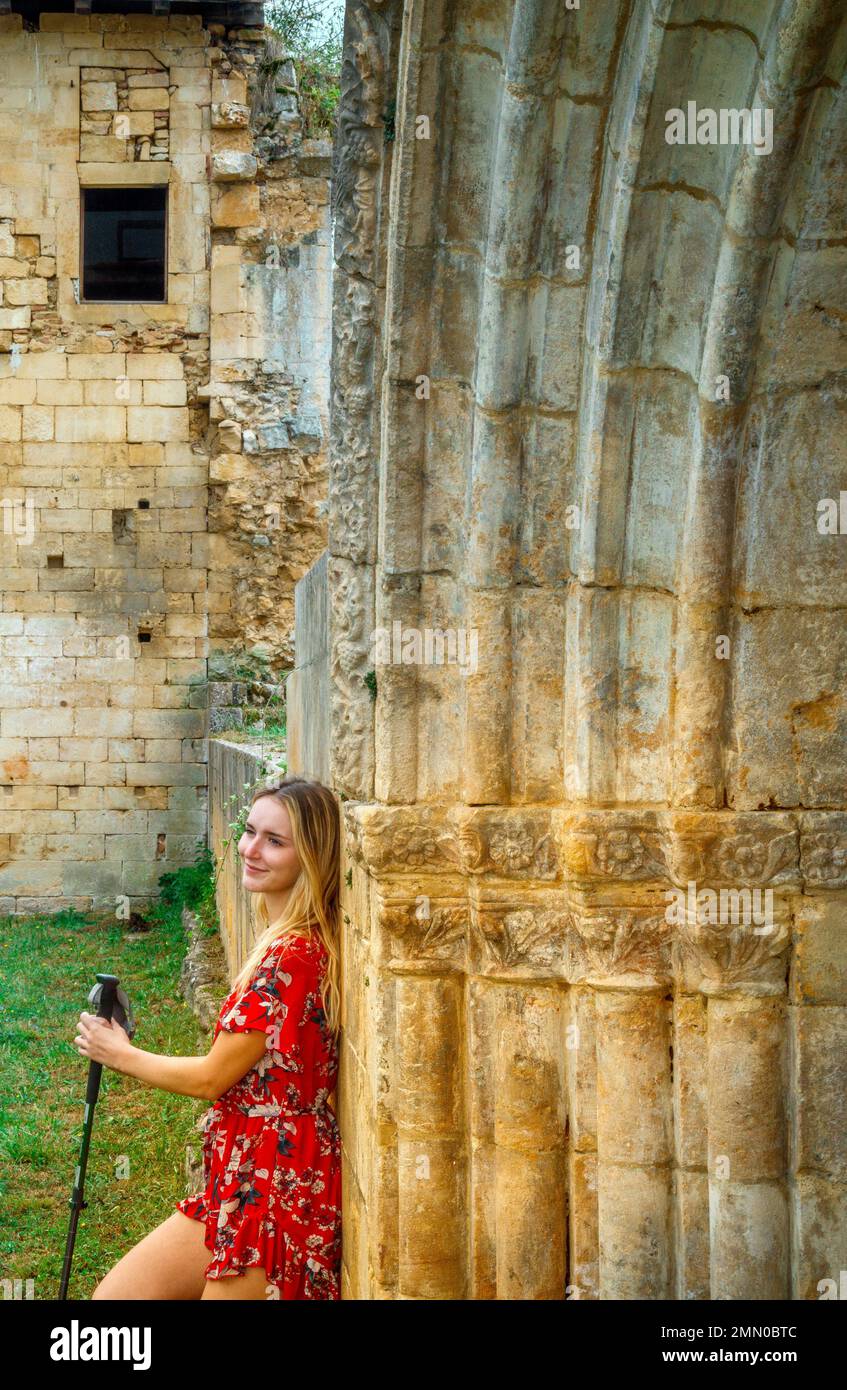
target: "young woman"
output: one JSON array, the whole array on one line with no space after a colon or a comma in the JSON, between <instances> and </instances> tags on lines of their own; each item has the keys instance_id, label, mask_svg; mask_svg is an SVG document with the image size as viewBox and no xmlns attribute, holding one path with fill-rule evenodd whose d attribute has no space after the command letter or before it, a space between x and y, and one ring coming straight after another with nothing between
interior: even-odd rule
<instances>
[{"instance_id":1,"label":"young woman","mask_svg":"<svg viewBox=\"0 0 847 1390\"><path fill-rule=\"evenodd\" d=\"M204 1191L178 1201L175 1212L117 1262L94 1291L93 1299L340 1299L341 1165L339 1130L330 1104L338 1072L340 819L335 796L319 783L288 775L277 788L257 790L238 849L243 865L243 886L257 897L259 936L221 1009L210 1052L203 1057L168 1057L133 1047L123 1029L87 1013L81 1014L75 1043L81 1055L161 1089L214 1101L197 1126L203 1130Z\"/></svg>"}]
</instances>

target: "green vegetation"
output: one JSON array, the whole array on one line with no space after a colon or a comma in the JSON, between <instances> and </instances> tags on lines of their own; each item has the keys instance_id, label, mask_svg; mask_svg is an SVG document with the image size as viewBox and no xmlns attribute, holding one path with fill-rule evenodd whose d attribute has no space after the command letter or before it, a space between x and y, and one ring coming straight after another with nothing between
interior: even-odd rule
<instances>
[{"instance_id":1,"label":"green vegetation","mask_svg":"<svg viewBox=\"0 0 847 1390\"><path fill-rule=\"evenodd\" d=\"M343 37L343 4L332 5L318 0L271 0L265 7L265 24L277 37L282 47L292 58L299 87L300 108L304 121L304 132L308 138L333 138L335 129L336 111L340 94L340 80ZM268 72L273 73L279 61L279 53L273 50L267 57Z\"/></svg>"},{"instance_id":2,"label":"green vegetation","mask_svg":"<svg viewBox=\"0 0 847 1390\"><path fill-rule=\"evenodd\" d=\"M271 681L273 674L268 658L262 653L255 652L243 653L235 657L232 669L232 679L240 681Z\"/></svg>"},{"instance_id":3,"label":"green vegetation","mask_svg":"<svg viewBox=\"0 0 847 1390\"><path fill-rule=\"evenodd\" d=\"M284 740L287 735L287 713L282 697L272 694L263 710L259 710L254 707L246 708L243 713L244 721L244 732L249 734L251 740L263 735L266 740ZM277 713L278 717L269 716L267 712L270 705L281 706Z\"/></svg>"},{"instance_id":4,"label":"green vegetation","mask_svg":"<svg viewBox=\"0 0 847 1390\"><path fill-rule=\"evenodd\" d=\"M230 729L219 730L213 736L230 741L253 744L258 741L263 745L259 753L264 753L264 745L284 743L287 736L287 715L284 688L291 670L280 673L272 667L266 654L257 647L247 652L243 650L216 654L210 660L210 678L219 681L260 682L272 688L261 709L251 706L243 707L243 724Z\"/></svg>"},{"instance_id":5,"label":"green vegetation","mask_svg":"<svg viewBox=\"0 0 847 1390\"><path fill-rule=\"evenodd\" d=\"M33 1282L36 1300L56 1299L68 1226L70 1198L81 1137L88 1064L73 1045L79 1013L93 1011L87 999L98 971L117 974L129 997L138 1024L134 1043L145 1050L170 1055L198 1055L208 1050L210 1040L176 990L187 943L181 921L182 906L194 908L207 931L216 931L211 856L201 841L195 863L160 877L161 898L144 914L139 929L112 916L71 911L27 918L0 918L0 1278ZM84 1196L87 1205L79 1219L69 1293L71 1298L89 1299L96 1284L123 1254L170 1215L176 1201L186 1194L184 1168L187 1147L200 1157L200 1137L193 1125L205 1108L204 1102L158 1090L104 1067L94 1121Z\"/></svg>"}]
</instances>

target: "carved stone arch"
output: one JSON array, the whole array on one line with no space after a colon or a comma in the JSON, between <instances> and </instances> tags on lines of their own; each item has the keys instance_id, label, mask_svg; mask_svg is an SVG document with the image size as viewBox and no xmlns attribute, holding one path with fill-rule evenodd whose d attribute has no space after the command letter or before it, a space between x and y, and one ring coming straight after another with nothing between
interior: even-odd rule
<instances>
[{"instance_id":1,"label":"carved stone arch","mask_svg":"<svg viewBox=\"0 0 847 1390\"><path fill-rule=\"evenodd\" d=\"M719 0L595 0L572 11L556 0L415 0L378 6L351 0L348 10L337 261L330 562L333 783L343 794L350 886L345 886L348 1024L343 1058L352 1240L345 1254L346 1296L421 1298L816 1298L816 1281L845 1266L844 1143L832 1085L843 1050L843 899L847 875L847 772L844 748L844 545L815 527L817 495L838 497L843 455L845 37L836 0L737 0L729 20ZM667 115L691 101L699 111L772 111L772 149L757 154L748 142L671 144ZM370 666L370 637L464 631L478 636L477 664L420 659ZM379 147L378 121L391 115L394 140Z\"/></svg>"}]
</instances>

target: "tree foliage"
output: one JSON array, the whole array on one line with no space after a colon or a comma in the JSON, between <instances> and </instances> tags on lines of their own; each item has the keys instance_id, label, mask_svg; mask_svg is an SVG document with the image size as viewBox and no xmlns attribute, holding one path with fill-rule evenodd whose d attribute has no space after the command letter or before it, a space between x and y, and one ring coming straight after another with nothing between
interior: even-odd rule
<instances>
[{"instance_id":1,"label":"tree foliage","mask_svg":"<svg viewBox=\"0 0 847 1390\"><path fill-rule=\"evenodd\" d=\"M298 82L301 111L306 135L312 138L330 138L334 135L336 110L340 94L340 80L343 39L344 6L341 0L270 0L265 6L265 23L276 35L293 60Z\"/></svg>"}]
</instances>

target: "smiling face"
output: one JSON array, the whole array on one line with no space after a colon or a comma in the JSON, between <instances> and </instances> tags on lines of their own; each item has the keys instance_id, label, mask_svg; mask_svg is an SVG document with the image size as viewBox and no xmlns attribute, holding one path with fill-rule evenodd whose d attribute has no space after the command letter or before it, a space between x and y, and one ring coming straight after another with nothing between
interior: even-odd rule
<instances>
[{"instance_id":1,"label":"smiling face","mask_svg":"<svg viewBox=\"0 0 847 1390\"><path fill-rule=\"evenodd\" d=\"M295 883L300 873L301 865L293 841L289 816L286 806L273 796L260 796L251 808L244 833L238 843L238 852L242 859L243 869L243 886L249 891L261 892L273 899L279 894L284 898Z\"/></svg>"}]
</instances>

